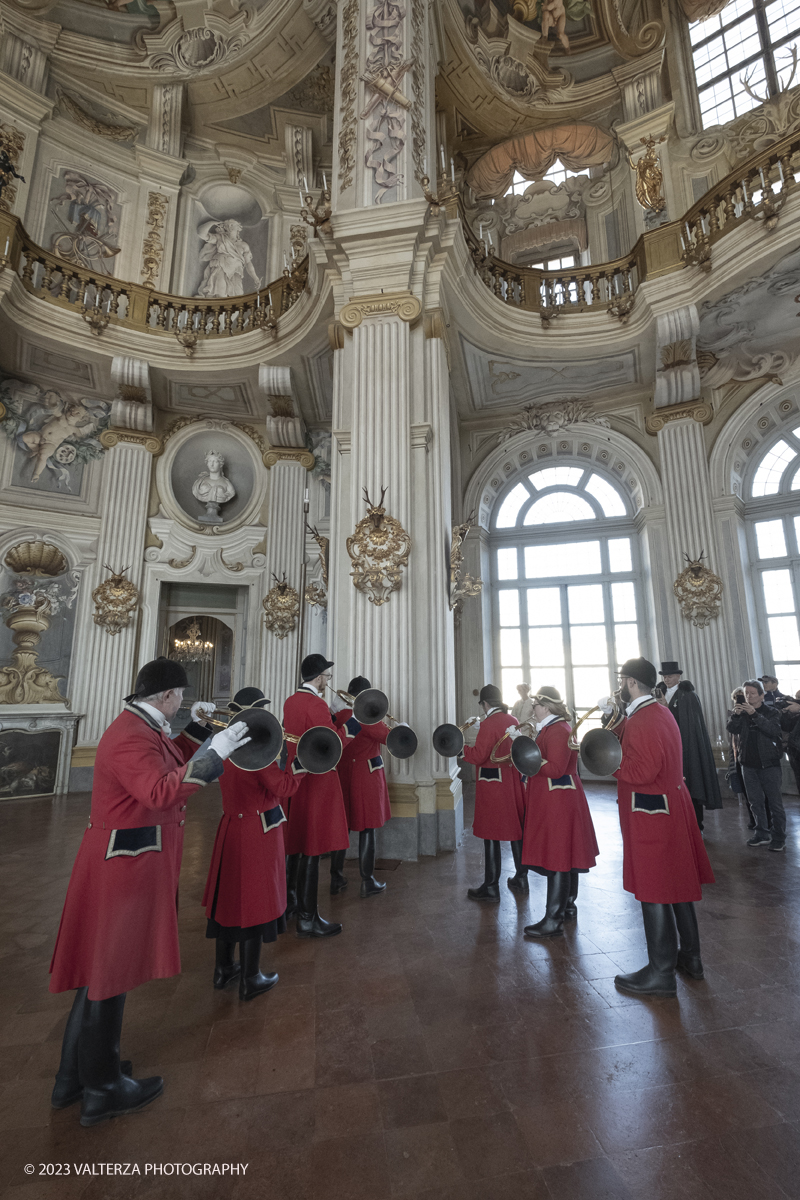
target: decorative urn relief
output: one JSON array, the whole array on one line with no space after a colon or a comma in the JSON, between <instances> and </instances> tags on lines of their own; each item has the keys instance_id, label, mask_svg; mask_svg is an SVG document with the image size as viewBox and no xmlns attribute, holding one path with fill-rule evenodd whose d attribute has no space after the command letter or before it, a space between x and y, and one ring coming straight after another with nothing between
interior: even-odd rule
<instances>
[{"instance_id":1,"label":"decorative urn relief","mask_svg":"<svg viewBox=\"0 0 800 1200\"><path fill-rule=\"evenodd\" d=\"M5 564L13 574L11 585L0 596L0 607L5 613L5 623L13 634L14 649L10 665L0 668L0 705L53 703L69 705L58 689L59 679L38 663L40 637L50 628L50 618L74 605L79 581L77 574L68 570L69 564L59 549L48 542L38 540L19 543L7 552Z\"/></svg>"}]
</instances>

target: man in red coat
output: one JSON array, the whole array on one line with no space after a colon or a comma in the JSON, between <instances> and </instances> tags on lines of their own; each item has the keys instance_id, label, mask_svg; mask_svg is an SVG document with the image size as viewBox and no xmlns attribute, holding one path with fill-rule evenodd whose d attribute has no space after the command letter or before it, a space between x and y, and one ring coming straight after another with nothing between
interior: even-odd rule
<instances>
[{"instance_id":1,"label":"man in red coat","mask_svg":"<svg viewBox=\"0 0 800 1200\"><path fill-rule=\"evenodd\" d=\"M206 741L206 729L194 723L172 741L169 722L177 713L188 681L182 665L162 657L144 665L123 710L101 738L96 754L90 819L73 867L51 964L50 992L78 989L63 1040L61 1061L52 1098L53 1107L64 1108L82 1098L81 1124L86 1126L142 1108L163 1092L163 1078L153 1077L138 1081L121 1074L119 1045L126 992L150 980L180 973L176 902L187 797L222 774L223 760L249 739L245 725L232 726Z\"/></svg>"},{"instance_id":2,"label":"man in red coat","mask_svg":"<svg viewBox=\"0 0 800 1200\"><path fill-rule=\"evenodd\" d=\"M333 729L344 745L350 736L346 730L336 730L331 711L323 697L334 664L319 654L306 656L301 665L302 687L285 701L283 723L288 745L286 770L303 777L291 803L287 828L286 849L290 859L288 870L291 878L296 863L297 893L297 937L331 937L341 932L342 924L323 921L318 911L319 855L346 849L350 844L341 786L335 762L325 773L307 773L297 758L297 742L307 730L320 726ZM346 706L337 696L330 707L339 712Z\"/></svg>"},{"instance_id":3,"label":"man in red coat","mask_svg":"<svg viewBox=\"0 0 800 1200\"><path fill-rule=\"evenodd\" d=\"M375 880L375 828L382 828L391 815L389 796L381 750L391 731L384 721L363 725L355 719L352 708L346 707L335 715L336 726L345 730L351 736L344 748L338 767L349 831L359 832L359 863L361 879L361 898L379 894L386 890L386 884ZM343 873L345 849L333 853L331 860L331 894L337 894L348 885ZM347 691L353 697L373 686L367 678L359 676L350 681Z\"/></svg>"},{"instance_id":4,"label":"man in red coat","mask_svg":"<svg viewBox=\"0 0 800 1200\"><path fill-rule=\"evenodd\" d=\"M282 825L286 820L281 803L296 792L302 777L281 769L276 762L262 768L247 768L228 760L220 780L223 805L202 902L208 919L206 937L216 939L216 959L213 986L220 991L238 979L240 1000L247 1001L271 989L278 981L277 972L263 974L260 969L261 943L272 943L286 928L286 881ZM229 706L234 714L268 706L270 702L259 688L249 687L237 692ZM238 964L233 960L237 942L241 950Z\"/></svg>"},{"instance_id":5,"label":"man in red coat","mask_svg":"<svg viewBox=\"0 0 800 1200\"><path fill-rule=\"evenodd\" d=\"M486 685L480 690L479 705L484 714L475 745L463 747L463 758L477 767L477 777L473 834L484 840L485 856L485 877L482 886L468 889L468 898L495 903L500 901L499 882L501 867L501 841L510 841L517 873L508 883L527 892L528 885L521 859L524 813L524 795L521 776L510 760L511 742L504 737L508 729L517 729L518 723L503 702L500 690L494 685Z\"/></svg>"},{"instance_id":6,"label":"man in red coat","mask_svg":"<svg viewBox=\"0 0 800 1200\"><path fill-rule=\"evenodd\" d=\"M628 660L620 670L620 697L627 706L625 722L615 730L622 744L622 761L617 773L619 815L623 841L623 886L641 901L649 964L638 972L615 977L617 988L632 995L676 996L676 964L695 980L704 977L694 903L702 898L701 884L715 881L697 823L691 799L683 777L683 755L679 729L672 715L652 694L658 678L653 664L642 658Z\"/></svg>"}]
</instances>

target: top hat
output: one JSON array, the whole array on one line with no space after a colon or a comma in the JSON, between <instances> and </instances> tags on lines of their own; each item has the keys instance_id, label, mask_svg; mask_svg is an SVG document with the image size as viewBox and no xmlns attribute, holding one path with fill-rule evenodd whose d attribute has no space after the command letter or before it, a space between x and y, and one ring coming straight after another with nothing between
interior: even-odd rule
<instances>
[{"instance_id":1,"label":"top hat","mask_svg":"<svg viewBox=\"0 0 800 1200\"><path fill-rule=\"evenodd\" d=\"M676 661L666 661L661 663L661 668L659 673L662 675L681 674L683 673Z\"/></svg>"}]
</instances>

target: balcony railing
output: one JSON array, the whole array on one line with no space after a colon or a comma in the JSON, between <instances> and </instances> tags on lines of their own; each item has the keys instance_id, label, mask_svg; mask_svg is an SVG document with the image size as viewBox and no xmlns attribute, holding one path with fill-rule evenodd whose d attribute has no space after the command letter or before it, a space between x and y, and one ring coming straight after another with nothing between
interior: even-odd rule
<instances>
[{"instance_id":1,"label":"balcony railing","mask_svg":"<svg viewBox=\"0 0 800 1200\"><path fill-rule=\"evenodd\" d=\"M795 131L735 169L688 210L684 217L643 233L628 256L595 266L552 271L516 266L487 253L485 243L478 240L468 223L464 209L460 209L464 234L479 276L496 297L512 307L538 314L545 326L567 312L605 311L625 323L633 307L635 292L644 281L694 265L705 271L711 270L712 247L721 237L749 220L763 221L768 231L774 228L787 198L797 184L795 175L800 154L800 131Z\"/></svg>"},{"instance_id":2,"label":"balcony railing","mask_svg":"<svg viewBox=\"0 0 800 1200\"><path fill-rule=\"evenodd\" d=\"M79 313L95 333L99 334L110 325L175 338L190 357L200 340L233 336L259 329L276 333L278 319L292 307L304 290L308 274L308 258L298 261L278 279L257 292L236 298L206 300L167 294L79 267L37 246L27 234L18 218L0 211L0 244L5 246L0 262L0 270L13 269L29 293L59 308Z\"/></svg>"}]
</instances>

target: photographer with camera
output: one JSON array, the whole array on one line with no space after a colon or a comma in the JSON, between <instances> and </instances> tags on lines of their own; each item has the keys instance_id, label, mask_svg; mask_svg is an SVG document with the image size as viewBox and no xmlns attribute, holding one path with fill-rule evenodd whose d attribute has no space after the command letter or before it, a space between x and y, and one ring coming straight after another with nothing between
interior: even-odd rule
<instances>
[{"instance_id":1,"label":"photographer with camera","mask_svg":"<svg viewBox=\"0 0 800 1200\"><path fill-rule=\"evenodd\" d=\"M786 822L781 789L781 761L783 753L780 714L764 703L764 690L759 680L748 680L743 684L744 702L738 699L726 729L739 738L739 760L748 797L756 822L756 829L746 845L753 847L768 845L771 850L779 852L785 850L785 826ZM768 801L772 817L772 834L770 835L765 805Z\"/></svg>"},{"instance_id":2,"label":"photographer with camera","mask_svg":"<svg viewBox=\"0 0 800 1200\"><path fill-rule=\"evenodd\" d=\"M794 700L788 698L780 709L780 722L782 730L789 734L786 749L790 764L794 774L797 788L800 794L800 691L798 691Z\"/></svg>"},{"instance_id":3,"label":"photographer with camera","mask_svg":"<svg viewBox=\"0 0 800 1200\"><path fill-rule=\"evenodd\" d=\"M791 699L779 690L778 685L778 679L773 675L765 674L758 678L764 689L763 702L766 707L783 710L785 703Z\"/></svg>"}]
</instances>

